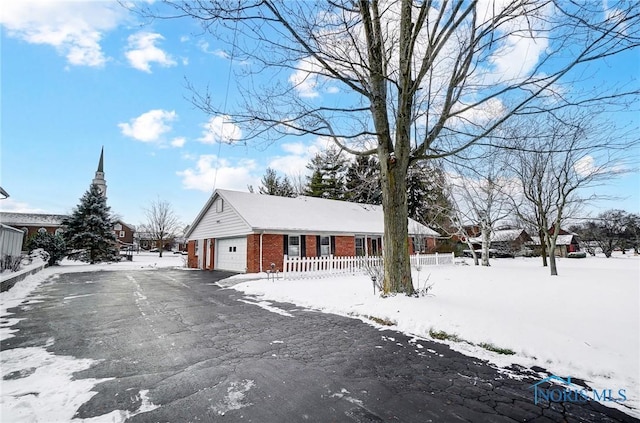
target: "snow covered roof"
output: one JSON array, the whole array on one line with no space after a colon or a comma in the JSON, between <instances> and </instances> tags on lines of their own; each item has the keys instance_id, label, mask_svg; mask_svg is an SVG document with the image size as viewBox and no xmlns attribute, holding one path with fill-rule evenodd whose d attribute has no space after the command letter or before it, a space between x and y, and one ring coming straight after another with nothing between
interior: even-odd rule
<instances>
[{"instance_id":1,"label":"snow covered roof","mask_svg":"<svg viewBox=\"0 0 640 423\"><path fill-rule=\"evenodd\" d=\"M569 245L571 244L575 235L576 234L570 234L566 235L558 235L556 242L556 246ZM532 244L535 245L541 245L540 238L541 237L536 236L535 237L531 237L532 239Z\"/></svg>"},{"instance_id":2,"label":"snow covered roof","mask_svg":"<svg viewBox=\"0 0 640 423\"><path fill-rule=\"evenodd\" d=\"M195 220L186 236L188 238L211 206L218 195L226 202L225 206L231 206L253 231L260 231L264 230L290 232L369 234L383 234L384 230L382 206L356 203L303 196L292 198L218 189L215 191ZM409 218L409 233L413 235L440 236L436 231Z\"/></svg>"},{"instance_id":3,"label":"snow covered roof","mask_svg":"<svg viewBox=\"0 0 640 423\"><path fill-rule=\"evenodd\" d=\"M16 227L17 226L61 226L63 219L67 217L66 215L50 214L24 213L0 212L0 222Z\"/></svg>"},{"instance_id":4,"label":"snow covered roof","mask_svg":"<svg viewBox=\"0 0 640 423\"><path fill-rule=\"evenodd\" d=\"M524 231L524 229L507 229L503 230L498 230L492 231L490 238L490 242L502 242L513 241L517 239ZM470 242L475 243L482 243L482 237L476 237L474 238L470 238Z\"/></svg>"}]
</instances>

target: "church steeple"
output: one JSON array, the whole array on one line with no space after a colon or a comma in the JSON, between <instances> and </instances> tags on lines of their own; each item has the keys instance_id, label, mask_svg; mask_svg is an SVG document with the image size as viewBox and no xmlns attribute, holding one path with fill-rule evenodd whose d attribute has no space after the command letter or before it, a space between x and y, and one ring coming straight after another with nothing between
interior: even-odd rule
<instances>
[{"instance_id":1,"label":"church steeple","mask_svg":"<svg viewBox=\"0 0 640 423\"><path fill-rule=\"evenodd\" d=\"M104 147L102 147L98 166L97 170L95 174L95 178L93 179L92 184L97 186L101 193L103 197L106 197L106 192L107 188L106 181L104 178L104 173L103 164L104 162L103 157L104 151Z\"/></svg>"}]
</instances>

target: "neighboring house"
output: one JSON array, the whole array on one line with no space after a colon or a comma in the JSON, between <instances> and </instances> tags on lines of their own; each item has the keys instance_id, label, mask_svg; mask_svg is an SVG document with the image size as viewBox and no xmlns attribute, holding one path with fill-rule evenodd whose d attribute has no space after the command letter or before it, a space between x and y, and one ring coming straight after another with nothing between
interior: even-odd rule
<instances>
[{"instance_id":1,"label":"neighboring house","mask_svg":"<svg viewBox=\"0 0 640 423\"><path fill-rule=\"evenodd\" d=\"M555 255L558 257L567 257L569 253L580 251L579 243L580 241L578 235L567 231L560 228L556 242ZM540 252L542 244L539 236L532 237L531 245L536 251ZM555 232L553 227L548 231L552 234Z\"/></svg>"},{"instance_id":2,"label":"neighboring house","mask_svg":"<svg viewBox=\"0 0 640 423\"><path fill-rule=\"evenodd\" d=\"M39 232L47 232L53 234L60 234L63 232L62 221L67 215L49 214L25 213L0 212L0 222L18 229L24 233L23 248L24 248L28 239Z\"/></svg>"},{"instance_id":3,"label":"neighboring house","mask_svg":"<svg viewBox=\"0 0 640 423\"><path fill-rule=\"evenodd\" d=\"M381 255L384 229L382 206L362 204L302 196L291 198L225 190L216 190L205 205L190 227L185 236L188 241L188 265L193 268L227 270L252 273L262 272L274 264L276 269L282 270L284 255L292 257L350 256ZM409 232L412 238L408 244L411 254L415 248L426 249L435 247L435 241L439 234L431 229L409 218Z\"/></svg>"},{"instance_id":4,"label":"neighboring house","mask_svg":"<svg viewBox=\"0 0 640 423\"><path fill-rule=\"evenodd\" d=\"M21 254L22 247L24 243L24 233L20 230L8 225L3 224L0 217L0 259L4 260L7 257L19 257ZM0 186L0 199L5 199L9 197L9 194Z\"/></svg>"},{"instance_id":5,"label":"neighboring house","mask_svg":"<svg viewBox=\"0 0 640 423\"><path fill-rule=\"evenodd\" d=\"M490 249L495 250L495 254L502 254L515 256L524 254L527 249L527 245L531 245L532 237L523 229L517 228L515 229L500 229L492 231L490 238ZM475 249L481 249L482 243L482 236L470 238L470 240Z\"/></svg>"},{"instance_id":6,"label":"neighboring house","mask_svg":"<svg viewBox=\"0 0 640 423\"><path fill-rule=\"evenodd\" d=\"M134 242L135 227L131 225L127 224L121 220L117 220L114 224L114 233L119 244L132 245Z\"/></svg>"}]
</instances>

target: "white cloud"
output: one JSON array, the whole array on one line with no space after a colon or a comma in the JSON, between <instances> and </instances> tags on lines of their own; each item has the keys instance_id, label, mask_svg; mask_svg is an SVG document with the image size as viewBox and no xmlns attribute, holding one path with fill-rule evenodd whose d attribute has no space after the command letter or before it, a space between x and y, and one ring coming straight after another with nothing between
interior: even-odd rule
<instances>
[{"instance_id":1,"label":"white cloud","mask_svg":"<svg viewBox=\"0 0 640 423\"><path fill-rule=\"evenodd\" d=\"M320 77L317 73L321 71L321 67L315 59L310 58L301 60L298 62L296 71L291 74L288 81L293 85L299 96L305 98L314 98L319 96L317 89Z\"/></svg>"},{"instance_id":2,"label":"white cloud","mask_svg":"<svg viewBox=\"0 0 640 423\"><path fill-rule=\"evenodd\" d=\"M252 185L256 186L259 182L259 178L254 176L252 172L256 170L257 166L255 160L241 160L234 164L227 160L223 159L219 159L214 155L201 155L198 159L195 168L189 168L183 171L178 171L176 174L182 178L182 183L184 188L208 192L212 192L215 183L215 188L239 190L246 191L248 185Z\"/></svg>"},{"instance_id":3,"label":"white cloud","mask_svg":"<svg viewBox=\"0 0 640 423\"><path fill-rule=\"evenodd\" d=\"M156 43L164 39L161 34L146 32L139 32L128 37L128 50L124 53L132 67L145 72L151 73L150 64L155 62L164 67L174 66L178 63L164 51L156 46Z\"/></svg>"},{"instance_id":4,"label":"white cloud","mask_svg":"<svg viewBox=\"0 0 640 423\"><path fill-rule=\"evenodd\" d=\"M37 208L32 207L28 204L24 202L18 201L13 198L7 198L0 201L0 211L4 212L23 213L44 213L45 210Z\"/></svg>"},{"instance_id":5,"label":"white cloud","mask_svg":"<svg viewBox=\"0 0 640 423\"><path fill-rule=\"evenodd\" d=\"M157 109L144 113L136 118L131 119L129 123L120 123L117 125L121 128L123 135L130 137L143 142L155 142L159 141L161 135L168 132L172 129L168 123L176 119L177 115L174 111L168 111L160 109Z\"/></svg>"},{"instance_id":6,"label":"white cloud","mask_svg":"<svg viewBox=\"0 0 640 423\"><path fill-rule=\"evenodd\" d=\"M574 169L577 174L581 176L586 176L594 174L599 170L595 164L595 160L591 155L586 155L578 160L574 165Z\"/></svg>"},{"instance_id":7,"label":"white cloud","mask_svg":"<svg viewBox=\"0 0 640 423\"><path fill-rule=\"evenodd\" d=\"M327 148L332 142L324 138L320 137L315 139L312 143L306 144L302 142L290 143L283 143L280 147L284 152L289 154L273 157L268 164L268 167L276 170L281 174L294 176L299 175L305 175L309 170L305 167L318 152Z\"/></svg>"},{"instance_id":8,"label":"white cloud","mask_svg":"<svg viewBox=\"0 0 640 423\"><path fill-rule=\"evenodd\" d=\"M102 67L108 60L101 48L100 41L105 33L116 28L121 21L125 19L127 14L126 9L113 2L94 2L26 0L19 1L4 1L0 10L0 23L6 28L8 36L20 39L32 44L39 44L52 46L62 55L66 57L69 64L79 66Z\"/></svg>"},{"instance_id":9,"label":"white cloud","mask_svg":"<svg viewBox=\"0 0 640 423\"><path fill-rule=\"evenodd\" d=\"M229 116L218 115L210 118L209 121L202 125L204 129L202 136L198 140L206 144L212 144L218 142L230 143L238 140L242 138L242 132L240 128L232 122Z\"/></svg>"},{"instance_id":10,"label":"white cloud","mask_svg":"<svg viewBox=\"0 0 640 423\"><path fill-rule=\"evenodd\" d=\"M181 148L179 147L183 147L186 142L186 139L183 137L176 137L178 138L174 138L171 142L171 146Z\"/></svg>"}]
</instances>

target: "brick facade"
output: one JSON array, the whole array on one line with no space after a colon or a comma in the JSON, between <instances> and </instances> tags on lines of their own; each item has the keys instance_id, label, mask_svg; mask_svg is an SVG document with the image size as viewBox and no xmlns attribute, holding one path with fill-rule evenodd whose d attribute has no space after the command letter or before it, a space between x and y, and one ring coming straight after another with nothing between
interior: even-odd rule
<instances>
[{"instance_id":1,"label":"brick facade","mask_svg":"<svg viewBox=\"0 0 640 423\"><path fill-rule=\"evenodd\" d=\"M188 258L187 263L188 261L188 267L191 268L198 268L198 258L195 254L196 241L194 240L193 240L188 242L187 246Z\"/></svg>"},{"instance_id":2,"label":"brick facade","mask_svg":"<svg viewBox=\"0 0 640 423\"><path fill-rule=\"evenodd\" d=\"M335 236L335 250L332 255L339 256L355 256L355 236Z\"/></svg>"},{"instance_id":3,"label":"brick facade","mask_svg":"<svg viewBox=\"0 0 640 423\"><path fill-rule=\"evenodd\" d=\"M271 268L271 263L275 264L275 269L279 271L283 271L283 257L285 253L285 247L284 243L285 235L281 234L262 234L262 271L266 271ZM260 243L261 235L256 233L247 235L247 273L256 273L260 272ZM338 256L355 256L355 236L334 236L332 242L334 248L333 255ZM305 247L304 252L306 257L316 257L318 249L316 235L304 235L304 241ZM187 252L188 250L188 267L193 268L199 268L198 258L195 254L195 245L196 241L188 241ZM215 240L212 237L209 251L202 251L201 254L210 254L210 263L209 270L215 269ZM428 239L429 245L435 245L435 239ZM409 242L410 253L413 253L413 242ZM206 249L206 240L203 244L203 249Z\"/></svg>"}]
</instances>

